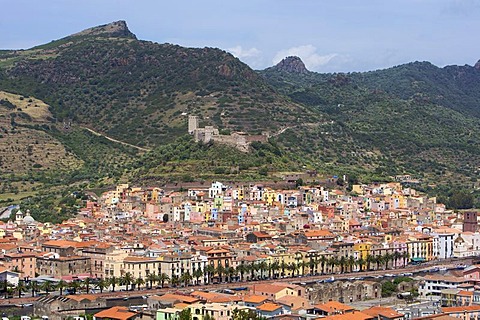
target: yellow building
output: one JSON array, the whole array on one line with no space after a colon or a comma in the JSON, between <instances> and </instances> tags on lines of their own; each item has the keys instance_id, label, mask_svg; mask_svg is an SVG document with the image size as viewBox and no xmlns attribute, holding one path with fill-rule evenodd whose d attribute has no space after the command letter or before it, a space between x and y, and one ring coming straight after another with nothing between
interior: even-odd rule
<instances>
[{"instance_id":1,"label":"yellow building","mask_svg":"<svg viewBox=\"0 0 480 320\"><path fill-rule=\"evenodd\" d=\"M371 254L371 250L372 244L369 242L361 242L363 243L358 243L354 244L353 249L356 253L357 251L357 257L363 259L365 262L366 260L368 255Z\"/></svg>"},{"instance_id":2,"label":"yellow building","mask_svg":"<svg viewBox=\"0 0 480 320\"><path fill-rule=\"evenodd\" d=\"M273 206L274 202L276 201L277 194L276 194L275 190L274 190L270 188L265 188L264 191L262 200L269 206Z\"/></svg>"}]
</instances>

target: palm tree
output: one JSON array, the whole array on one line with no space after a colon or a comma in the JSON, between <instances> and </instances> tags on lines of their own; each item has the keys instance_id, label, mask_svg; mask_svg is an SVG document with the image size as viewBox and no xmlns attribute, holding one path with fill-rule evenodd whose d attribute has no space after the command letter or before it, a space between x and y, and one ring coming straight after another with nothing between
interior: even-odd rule
<instances>
[{"instance_id":1,"label":"palm tree","mask_svg":"<svg viewBox=\"0 0 480 320\"><path fill-rule=\"evenodd\" d=\"M35 292L38 292L38 282L36 281L31 281L29 284L29 286L32 292L32 297L36 296L35 295Z\"/></svg>"},{"instance_id":2,"label":"palm tree","mask_svg":"<svg viewBox=\"0 0 480 320\"><path fill-rule=\"evenodd\" d=\"M193 277L192 276L189 272L188 270L187 272L183 273L178 281L183 283L185 287L189 284Z\"/></svg>"},{"instance_id":3,"label":"palm tree","mask_svg":"<svg viewBox=\"0 0 480 320\"><path fill-rule=\"evenodd\" d=\"M358 264L359 270L359 271L363 271L363 267L366 263L366 262L361 256L356 262L357 266Z\"/></svg>"},{"instance_id":4,"label":"palm tree","mask_svg":"<svg viewBox=\"0 0 480 320\"><path fill-rule=\"evenodd\" d=\"M383 260L385 264L385 270L389 269L388 268L388 266L389 262L393 260L393 256L392 254L387 252L383 257Z\"/></svg>"},{"instance_id":5,"label":"palm tree","mask_svg":"<svg viewBox=\"0 0 480 320\"><path fill-rule=\"evenodd\" d=\"M310 255L309 258L309 260L307 264L308 264L309 273L310 275L314 275L315 271L315 265L316 267L315 262L316 260L314 256L312 255Z\"/></svg>"},{"instance_id":6,"label":"palm tree","mask_svg":"<svg viewBox=\"0 0 480 320\"><path fill-rule=\"evenodd\" d=\"M100 293L103 293L103 290L107 288L110 284L108 280L103 278L101 278L97 283L97 285L98 289L99 287Z\"/></svg>"},{"instance_id":7,"label":"palm tree","mask_svg":"<svg viewBox=\"0 0 480 320\"><path fill-rule=\"evenodd\" d=\"M173 287L176 287L180 282L179 278L178 276L174 274L174 276L173 274L170 281Z\"/></svg>"},{"instance_id":8,"label":"palm tree","mask_svg":"<svg viewBox=\"0 0 480 320\"><path fill-rule=\"evenodd\" d=\"M278 261L275 261L269 265L269 279L276 278L277 274L277 272L280 268L280 265Z\"/></svg>"},{"instance_id":9,"label":"palm tree","mask_svg":"<svg viewBox=\"0 0 480 320\"><path fill-rule=\"evenodd\" d=\"M64 294L63 293L63 290L68 286L67 282L65 280L61 280L57 283L56 288L60 291L60 295Z\"/></svg>"},{"instance_id":10,"label":"palm tree","mask_svg":"<svg viewBox=\"0 0 480 320\"><path fill-rule=\"evenodd\" d=\"M268 269L268 265L265 260L263 260L258 264L258 268L260 272L260 277L262 280L264 276L264 272Z\"/></svg>"},{"instance_id":11,"label":"palm tree","mask_svg":"<svg viewBox=\"0 0 480 320\"><path fill-rule=\"evenodd\" d=\"M258 270L258 264L256 264L253 260L250 265L249 264L248 268L251 273L251 276L250 280L253 280L255 276L255 271Z\"/></svg>"},{"instance_id":12,"label":"palm tree","mask_svg":"<svg viewBox=\"0 0 480 320\"><path fill-rule=\"evenodd\" d=\"M199 284L199 280L204 274L204 273L201 268L196 268L198 269L194 269L192 275L196 280L196 283L194 284L198 285Z\"/></svg>"},{"instance_id":13,"label":"palm tree","mask_svg":"<svg viewBox=\"0 0 480 320\"><path fill-rule=\"evenodd\" d=\"M295 272L298 271L299 267L297 263L293 262L292 262L288 264L288 269L292 272L291 275L293 277L295 276Z\"/></svg>"},{"instance_id":14,"label":"palm tree","mask_svg":"<svg viewBox=\"0 0 480 320\"><path fill-rule=\"evenodd\" d=\"M136 286L137 290L141 290L141 286L145 285L145 280L141 277L140 277L136 279L134 283Z\"/></svg>"},{"instance_id":15,"label":"palm tree","mask_svg":"<svg viewBox=\"0 0 480 320\"><path fill-rule=\"evenodd\" d=\"M408 260L410 256L408 252L406 251L405 250L402 254L403 262L404 260L403 266L405 267L407 264L407 258Z\"/></svg>"},{"instance_id":16,"label":"palm tree","mask_svg":"<svg viewBox=\"0 0 480 320\"><path fill-rule=\"evenodd\" d=\"M157 279L157 275L156 277L155 273L149 273L147 276L146 280L149 284L149 288L152 289L153 285L153 281L154 283Z\"/></svg>"},{"instance_id":17,"label":"palm tree","mask_svg":"<svg viewBox=\"0 0 480 320\"><path fill-rule=\"evenodd\" d=\"M243 283L244 276L244 274L247 270L246 271L246 266L245 266L242 261L242 263L238 265L237 264L236 270L239 275L240 273L240 279Z\"/></svg>"},{"instance_id":18,"label":"palm tree","mask_svg":"<svg viewBox=\"0 0 480 320\"><path fill-rule=\"evenodd\" d=\"M331 269L331 273L334 273L335 271L335 265L336 267L339 263L339 261L336 256L334 256L329 259L328 258L328 263Z\"/></svg>"},{"instance_id":19,"label":"palm tree","mask_svg":"<svg viewBox=\"0 0 480 320\"><path fill-rule=\"evenodd\" d=\"M343 255L338 261L338 263L340 267L340 272L343 274L345 270L345 268L347 261L345 257Z\"/></svg>"},{"instance_id":20,"label":"palm tree","mask_svg":"<svg viewBox=\"0 0 480 320\"><path fill-rule=\"evenodd\" d=\"M371 268L371 263L374 262L375 259L374 256L373 256L368 253L366 257L367 270L370 270Z\"/></svg>"},{"instance_id":21,"label":"palm tree","mask_svg":"<svg viewBox=\"0 0 480 320\"><path fill-rule=\"evenodd\" d=\"M128 272L122 277L121 282L124 286L125 285L127 291L129 290L129 286L134 282L134 279L131 273L129 272Z\"/></svg>"},{"instance_id":22,"label":"palm tree","mask_svg":"<svg viewBox=\"0 0 480 320\"><path fill-rule=\"evenodd\" d=\"M45 281L41 284L40 288L48 294L53 290L53 286L51 282L49 281Z\"/></svg>"},{"instance_id":23,"label":"palm tree","mask_svg":"<svg viewBox=\"0 0 480 320\"><path fill-rule=\"evenodd\" d=\"M117 277L113 276L112 277L108 279L109 284L112 286L112 292L115 292L115 287L118 283L119 285L119 279Z\"/></svg>"},{"instance_id":24,"label":"palm tree","mask_svg":"<svg viewBox=\"0 0 480 320\"><path fill-rule=\"evenodd\" d=\"M398 261L401 257L400 251L399 253L397 250L393 253L393 268L397 268L398 266Z\"/></svg>"},{"instance_id":25,"label":"palm tree","mask_svg":"<svg viewBox=\"0 0 480 320\"><path fill-rule=\"evenodd\" d=\"M381 269L380 268L381 263L382 264L384 260L384 256L383 255L379 255L377 256L376 257L376 261L375 261L377 265L377 270Z\"/></svg>"},{"instance_id":26,"label":"palm tree","mask_svg":"<svg viewBox=\"0 0 480 320\"><path fill-rule=\"evenodd\" d=\"M208 264L205 268L204 272L207 274L208 278L208 283L210 284L212 280L213 276L215 272L215 268L212 264Z\"/></svg>"},{"instance_id":27,"label":"palm tree","mask_svg":"<svg viewBox=\"0 0 480 320\"><path fill-rule=\"evenodd\" d=\"M283 259L280 264L281 274L282 277L286 276L285 275L285 271L288 267L288 265Z\"/></svg>"},{"instance_id":28,"label":"palm tree","mask_svg":"<svg viewBox=\"0 0 480 320\"><path fill-rule=\"evenodd\" d=\"M21 280L17 283L16 289L18 293L18 297L21 298L21 294L27 290L27 287L25 281Z\"/></svg>"},{"instance_id":29,"label":"palm tree","mask_svg":"<svg viewBox=\"0 0 480 320\"><path fill-rule=\"evenodd\" d=\"M305 275L305 267L308 266L308 263L305 261L302 260L300 261L296 264L300 267L298 268L301 268L302 275Z\"/></svg>"},{"instance_id":30,"label":"palm tree","mask_svg":"<svg viewBox=\"0 0 480 320\"><path fill-rule=\"evenodd\" d=\"M83 282L85 287L86 293L88 294L90 290L91 278L87 277Z\"/></svg>"},{"instance_id":31,"label":"palm tree","mask_svg":"<svg viewBox=\"0 0 480 320\"><path fill-rule=\"evenodd\" d=\"M220 263L219 263L215 271L216 274L218 274L220 284L222 281L222 276L225 272L225 267Z\"/></svg>"},{"instance_id":32,"label":"palm tree","mask_svg":"<svg viewBox=\"0 0 480 320\"><path fill-rule=\"evenodd\" d=\"M72 293L72 294L76 294L78 290L81 286L81 283L78 281L73 281L69 283L69 288L71 289Z\"/></svg>"},{"instance_id":33,"label":"palm tree","mask_svg":"<svg viewBox=\"0 0 480 320\"><path fill-rule=\"evenodd\" d=\"M170 281L170 276L169 278L168 274L164 273L160 273L157 277L157 282L160 282L160 287L161 285L162 289L165 283L165 281Z\"/></svg>"},{"instance_id":34,"label":"palm tree","mask_svg":"<svg viewBox=\"0 0 480 320\"><path fill-rule=\"evenodd\" d=\"M321 255L320 259L321 269L321 273L322 275L325 274L325 267L327 264L328 259L327 258L325 255Z\"/></svg>"},{"instance_id":35,"label":"palm tree","mask_svg":"<svg viewBox=\"0 0 480 320\"><path fill-rule=\"evenodd\" d=\"M347 264L349 268L349 272L353 272L353 268L355 264L355 262L356 262L354 257L353 256L349 256L347 260Z\"/></svg>"}]
</instances>

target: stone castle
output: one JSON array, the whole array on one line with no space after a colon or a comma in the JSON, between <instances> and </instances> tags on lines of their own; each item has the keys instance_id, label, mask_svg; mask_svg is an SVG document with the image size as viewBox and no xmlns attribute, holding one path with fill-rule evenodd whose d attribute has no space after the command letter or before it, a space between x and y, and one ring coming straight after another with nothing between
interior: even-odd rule
<instances>
[{"instance_id":1,"label":"stone castle","mask_svg":"<svg viewBox=\"0 0 480 320\"><path fill-rule=\"evenodd\" d=\"M249 146L251 142L256 141L262 142L266 142L268 138L268 134L256 135L249 135L243 132L235 132L229 135L224 135L220 134L218 129L211 126L206 126L203 128L199 128L199 121L197 116L190 115L188 119L188 133L193 136L195 141L197 142L201 141L205 143L213 142L225 144L230 145L235 147L241 151L246 152L249 150Z\"/></svg>"}]
</instances>

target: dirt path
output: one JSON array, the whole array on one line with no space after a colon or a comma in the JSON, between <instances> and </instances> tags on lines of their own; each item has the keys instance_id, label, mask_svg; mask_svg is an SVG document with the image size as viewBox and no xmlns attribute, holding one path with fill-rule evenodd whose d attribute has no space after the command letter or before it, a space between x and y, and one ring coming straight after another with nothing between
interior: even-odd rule
<instances>
[{"instance_id":1,"label":"dirt path","mask_svg":"<svg viewBox=\"0 0 480 320\"><path fill-rule=\"evenodd\" d=\"M112 138L86 127L81 127L83 128L94 134L98 136L101 136L105 138L110 141L114 142L127 146L132 147L141 151L149 152L152 149L149 149L141 147L134 145Z\"/></svg>"}]
</instances>

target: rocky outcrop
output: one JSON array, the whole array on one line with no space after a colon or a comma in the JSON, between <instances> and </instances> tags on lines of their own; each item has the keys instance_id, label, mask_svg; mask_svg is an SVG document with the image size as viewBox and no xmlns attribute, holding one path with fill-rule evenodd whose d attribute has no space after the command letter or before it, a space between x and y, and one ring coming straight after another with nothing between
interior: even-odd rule
<instances>
[{"instance_id":1,"label":"rocky outcrop","mask_svg":"<svg viewBox=\"0 0 480 320\"><path fill-rule=\"evenodd\" d=\"M121 20L107 24L83 30L83 31L70 35L74 37L77 36L104 36L124 38L131 38L136 39L136 36L129 30L125 21Z\"/></svg>"},{"instance_id":2,"label":"rocky outcrop","mask_svg":"<svg viewBox=\"0 0 480 320\"><path fill-rule=\"evenodd\" d=\"M297 73L304 74L309 72L306 68L304 63L303 62L299 57L295 56L290 56L285 58L277 64L274 68L280 71L282 71L292 73Z\"/></svg>"},{"instance_id":3,"label":"rocky outcrop","mask_svg":"<svg viewBox=\"0 0 480 320\"><path fill-rule=\"evenodd\" d=\"M474 67L476 70L480 70L480 60L478 60L476 64L475 63Z\"/></svg>"}]
</instances>

